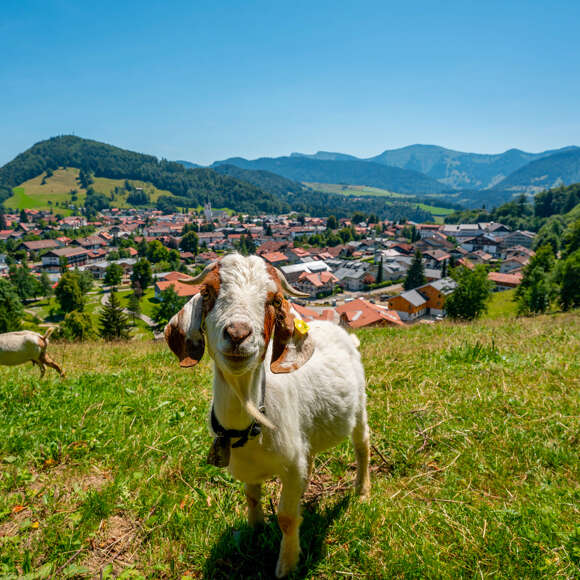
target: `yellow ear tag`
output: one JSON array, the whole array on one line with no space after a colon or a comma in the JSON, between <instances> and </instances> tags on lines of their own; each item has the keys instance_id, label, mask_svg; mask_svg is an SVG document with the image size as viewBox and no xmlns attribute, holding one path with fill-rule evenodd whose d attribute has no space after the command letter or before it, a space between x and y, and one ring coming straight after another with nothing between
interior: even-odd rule
<instances>
[{"instance_id":1,"label":"yellow ear tag","mask_svg":"<svg viewBox=\"0 0 580 580\"><path fill-rule=\"evenodd\" d=\"M308 333L309 327L307 323L301 319L295 318L294 320L294 324L296 332L301 335L304 336Z\"/></svg>"}]
</instances>

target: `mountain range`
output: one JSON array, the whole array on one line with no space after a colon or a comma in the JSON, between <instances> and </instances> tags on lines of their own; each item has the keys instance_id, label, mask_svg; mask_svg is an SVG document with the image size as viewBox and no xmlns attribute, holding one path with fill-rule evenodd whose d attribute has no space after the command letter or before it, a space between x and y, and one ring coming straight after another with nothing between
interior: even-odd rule
<instances>
[{"instance_id":1,"label":"mountain range","mask_svg":"<svg viewBox=\"0 0 580 580\"><path fill-rule=\"evenodd\" d=\"M376 156L362 159L345 153L321 151L314 154L293 153L288 157L250 159L237 157L215 162L212 166L228 164L248 169L260 169L274 172L294 180L327 183L346 183L380 187L403 193L433 193L456 190L503 190L523 192L534 192L541 188L570 183L578 179L580 147L572 146L532 154L515 148L498 154L482 154L461 152L434 145L416 145L388 150ZM377 166L399 169L407 173L380 170ZM529 168L512 177L517 172L525 167ZM535 163L543 159L543 163Z\"/></svg>"}]
</instances>

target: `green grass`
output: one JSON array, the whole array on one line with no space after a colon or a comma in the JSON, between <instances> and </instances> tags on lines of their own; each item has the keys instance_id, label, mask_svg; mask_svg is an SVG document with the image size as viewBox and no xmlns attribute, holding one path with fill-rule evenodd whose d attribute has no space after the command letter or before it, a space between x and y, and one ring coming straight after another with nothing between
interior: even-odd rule
<instances>
[{"instance_id":1,"label":"green grass","mask_svg":"<svg viewBox=\"0 0 580 580\"><path fill-rule=\"evenodd\" d=\"M350 196L370 196L387 197L401 199L407 198L411 196L379 188L367 186L334 184L311 182L305 182L305 185L319 191L327 193L332 193Z\"/></svg>"},{"instance_id":2,"label":"green grass","mask_svg":"<svg viewBox=\"0 0 580 580\"><path fill-rule=\"evenodd\" d=\"M69 167L55 170L52 177L48 178L44 184L42 184L44 173L23 183L13 190L14 195L5 201L5 207L13 209L53 209L55 213L60 213L67 216L73 211L60 206L56 207L56 202L82 206L86 197L86 190L82 189L77 180L79 173L78 169ZM128 194L124 189L125 180L95 177L92 186L97 193L101 193L109 197L117 186L124 191L120 194L116 194L115 199L109 201L113 207L123 208L132 207L126 202ZM172 196L171 192L159 189L150 183L137 180L128 180L134 186L140 188L150 196L151 203L155 203L161 195ZM77 190L78 199L73 202L70 193L73 189Z\"/></svg>"},{"instance_id":3,"label":"green grass","mask_svg":"<svg viewBox=\"0 0 580 580\"><path fill-rule=\"evenodd\" d=\"M580 316L576 312L525 319L501 318L468 324L417 325L407 329L369 329L358 333L367 380L369 420L372 431L372 498L362 505L350 491L354 476L353 451L347 442L318 458L303 514L301 563L296 578L575 578L580 574L579 397L578 389ZM42 381L32 366L0 369L0 577L31 577L101 577L196 578L272 578L280 536L273 513L279 497L278 483L268 482L264 490L267 525L254 535L246 525L242 486L222 470L204 464L210 441L205 422L211 396L211 369L207 357L193 370L182 370L163 342L144 341L125 344L51 344L50 351L68 373L62 382L50 369Z\"/></svg>"},{"instance_id":4,"label":"green grass","mask_svg":"<svg viewBox=\"0 0 580 580\"><path fill-rule=\"evenodd\" d=\"M484 315L483 319L493 319L511 317L515 317L517 313L517 305L514 301L515 293L515 289L498 292L494 292L488 305L487 311Z\"/></svg>"}]
</instances>

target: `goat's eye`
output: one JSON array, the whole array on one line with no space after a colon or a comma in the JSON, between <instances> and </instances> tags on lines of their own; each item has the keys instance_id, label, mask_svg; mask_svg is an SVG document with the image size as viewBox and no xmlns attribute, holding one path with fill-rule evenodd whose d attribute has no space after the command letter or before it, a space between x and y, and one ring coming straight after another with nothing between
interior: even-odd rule
<instances>
[{"instance_id":1,"label":"goat's eye","mask_svg":"<svg viewBox=\"0 0 580 580\"><path fill-rule=\"evenodd\" d=\"M279 296L275 296L272 300L271 304L275 307L278 308L281 306L282 302L282 298Z\"/></svg>"}]
</instances>

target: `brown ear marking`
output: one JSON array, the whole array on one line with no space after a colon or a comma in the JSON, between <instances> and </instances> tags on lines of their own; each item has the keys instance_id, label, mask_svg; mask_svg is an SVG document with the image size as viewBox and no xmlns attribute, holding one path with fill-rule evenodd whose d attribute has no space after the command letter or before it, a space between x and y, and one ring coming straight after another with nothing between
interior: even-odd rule
<instances>
[{"instance_id":1,"label":"brown ear marking","mask_svg":"<svg viewBox=\"0 0 580 580\"><path fill-rule=\"evenodd\" d=\"M177 324L170 322L165 329L165 338L167 343L170 348L178 358L180 362L180 366L186 368L192 367L199 363L204 354L205 345L203 335L200 334L199 341L195 342L187 337L181 327Z\"/></svg>"},{"instance_id":2,"label":"brown ear marking","mask_svg":"<svg viewBox=\"0 0 580 580\"><path fill-rule=\"evenodd\" d=\"M270 336L272 323L271 318L271 310L274 314L272 356L270 367L271 372L275 374L285 374L296 370L305 364L313 354L313 343L309 336L303 337L294 332L294 316L291 311L291 305L284 297L284 292L275 268L267 264L268 273L276 284L277 292L268 294L266 305L264 333L267 340Z\"/></svg>"}]
</instances>

